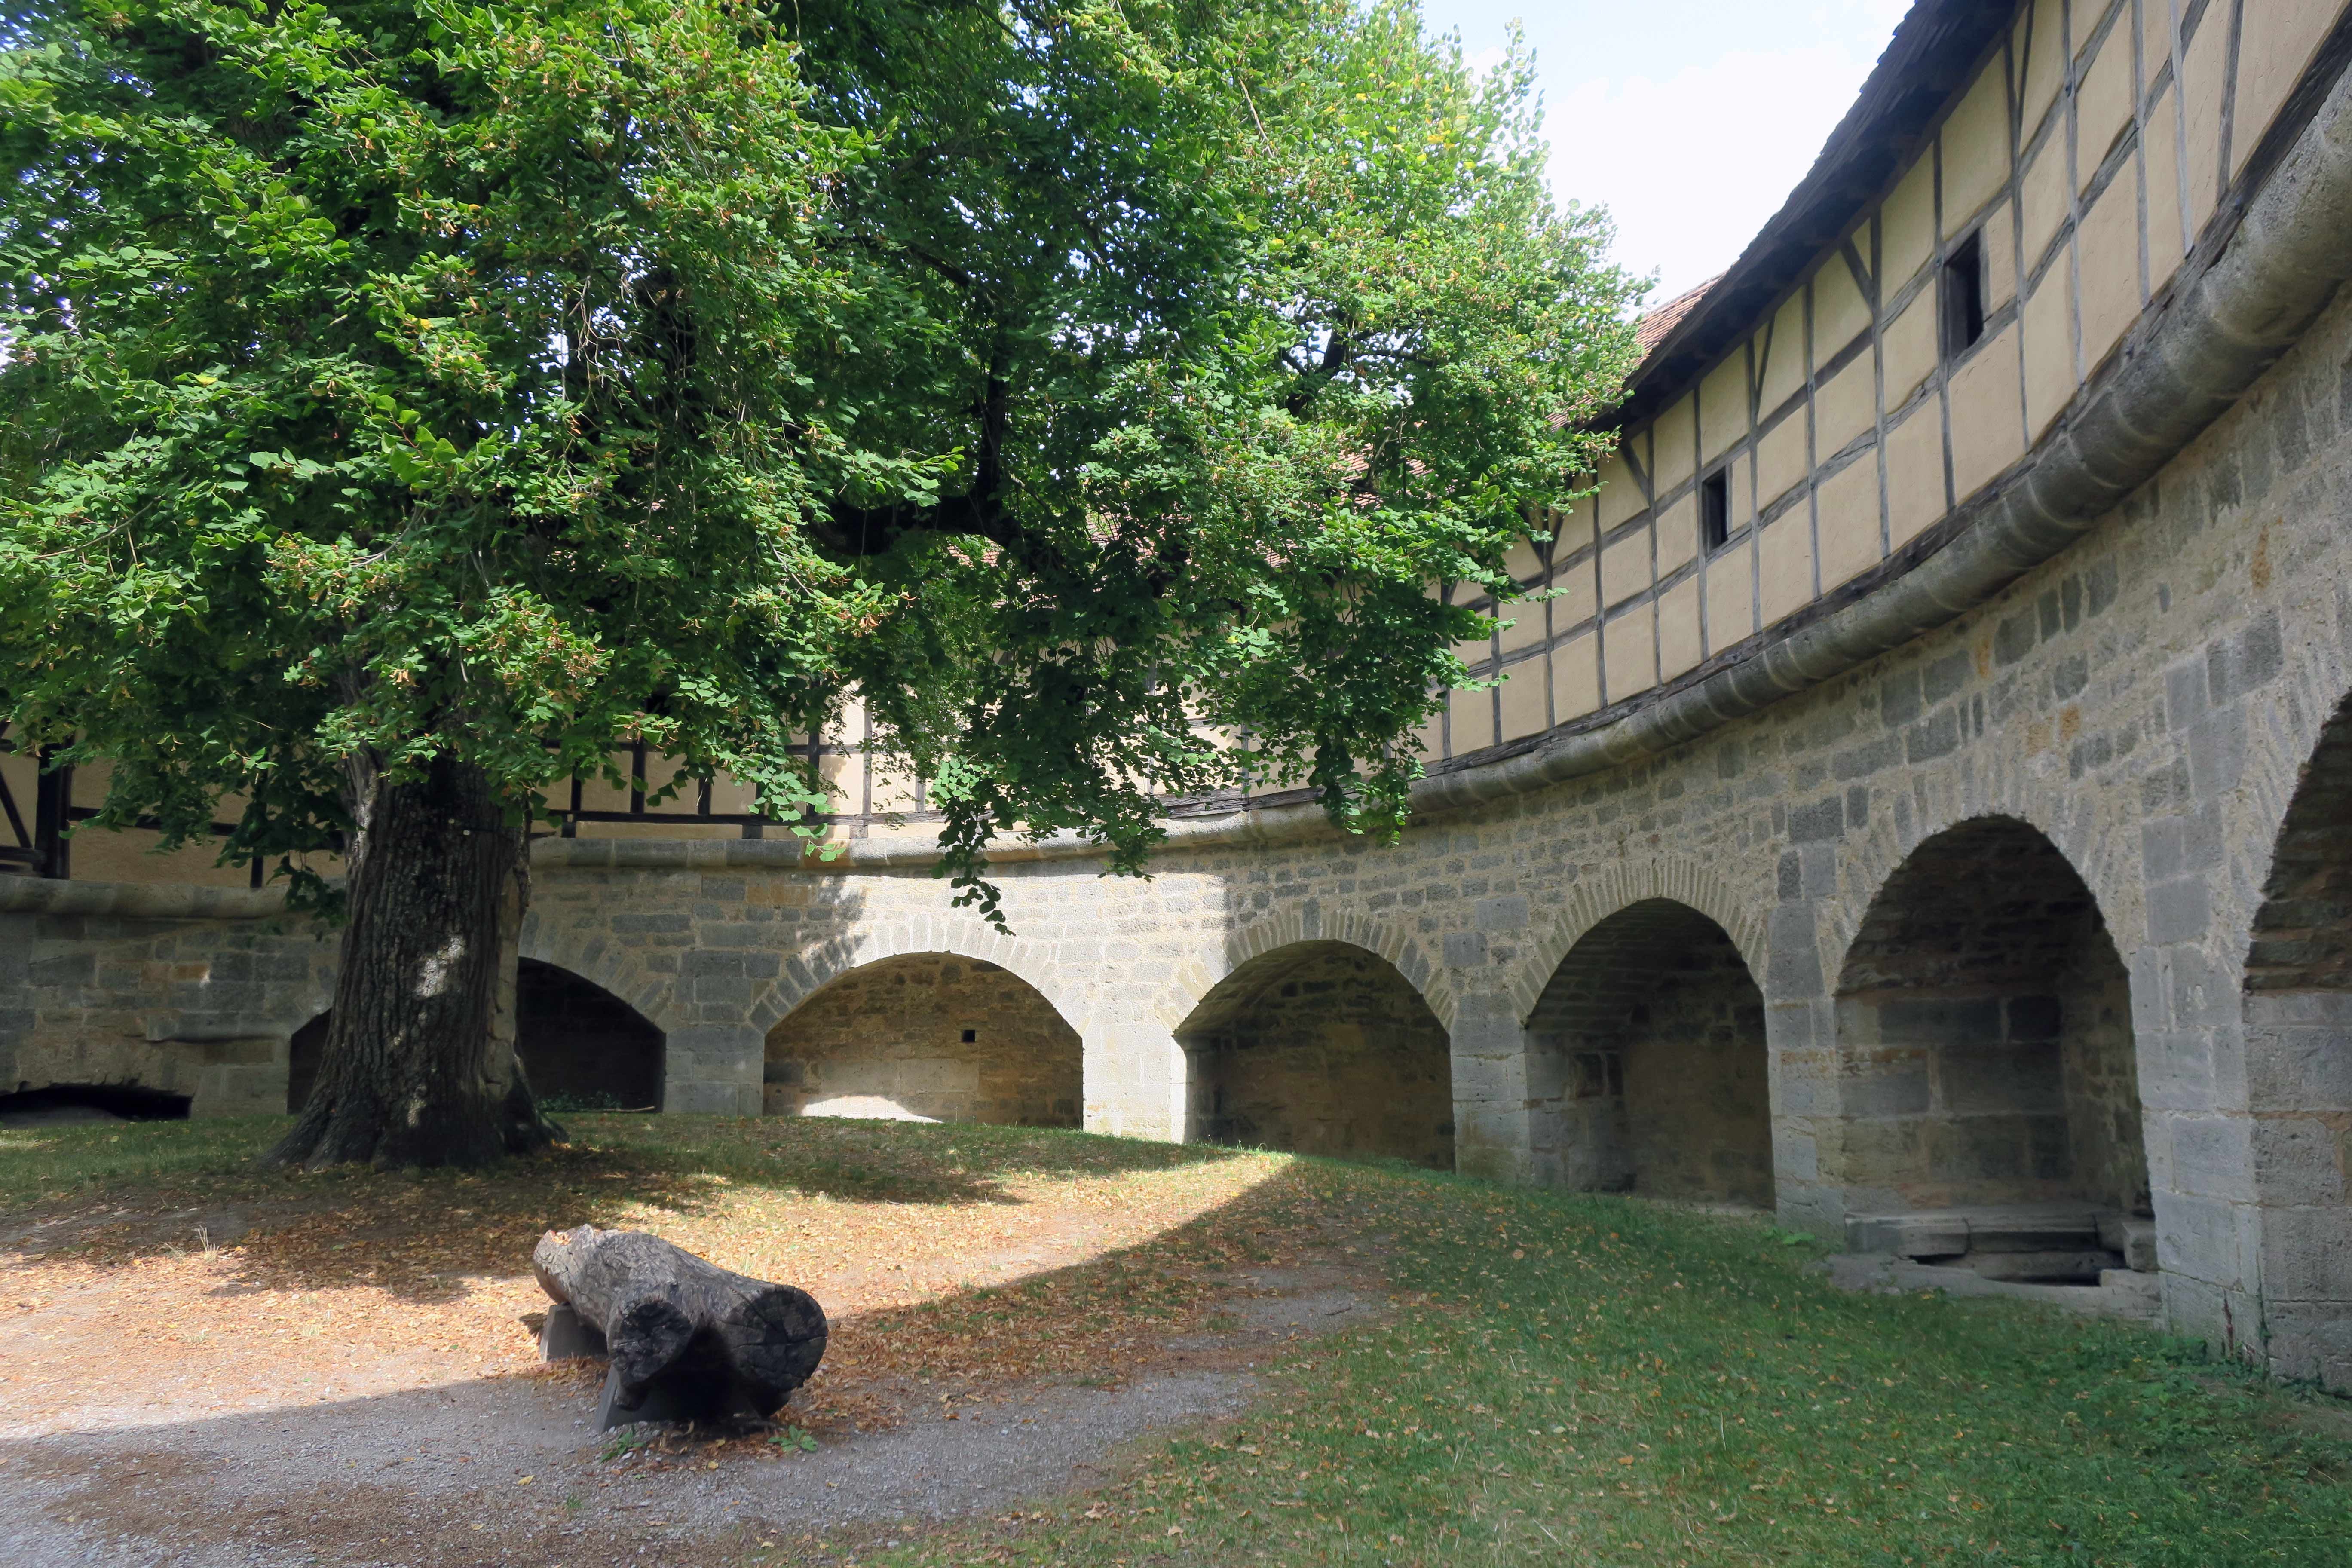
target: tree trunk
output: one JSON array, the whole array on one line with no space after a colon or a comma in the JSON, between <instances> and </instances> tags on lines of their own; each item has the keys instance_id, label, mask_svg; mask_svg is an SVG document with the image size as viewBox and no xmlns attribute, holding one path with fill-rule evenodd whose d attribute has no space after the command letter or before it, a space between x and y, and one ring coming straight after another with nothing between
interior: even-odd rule
<instances>
[{"instance_id":1,"label":"tree trunk","mask_svg":"<svg viewBox=\"0 0 2352 1568\"><path fill-rule=\"evenodd\" d=\"M505 806L480 769L442 755L432 760L422 777L394 782L373 767L354 765L355 830L350 848L341 961L317 1082L292 1131L265 1159L284 1164L481 1165L507 1153L536 1151L562 1134L536 1109L514 1050L517 951L528 889L527 826L505 822Z\"/></svg>"},{"instance_id":2,"label":"tree trunk","mask_svg":"<svg viewBox=\"0 0 2352 1568\"><path fill-rule=\"evenodd\" d=\"M545 1233L533 1252L534 1273L560 1313L568 1310L593 1335L585 1347L611 1357L599 1425L606 1427L635 1419L720 1419L730 1415L765 1418L815 1372L826 1346L829 1327L821 1307L805 1290L732 1273L651 1235L582 1227ZM541 1340L547 1353L560 1355L551 1333Z\"/></svg>"}]
</instances>

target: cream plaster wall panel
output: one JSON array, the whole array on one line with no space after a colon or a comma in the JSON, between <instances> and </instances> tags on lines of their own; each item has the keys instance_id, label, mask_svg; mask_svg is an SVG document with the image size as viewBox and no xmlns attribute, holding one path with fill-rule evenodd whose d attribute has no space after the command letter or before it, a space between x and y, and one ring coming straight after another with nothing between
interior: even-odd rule
<instances>
[{"instance_id":1,"label":"cream plaster wall panel","mask_svg":"<svg viewBox=\"0 0 2352 1568\"><path fill-rule=\"evenodd\" d=\"M581 805L583 809L600 811L627 811L630 806L632 791L625 784L616 787L600 777L583 776L581 781ZM623 778L626 777L626 762L623 765Z\"/></svg>"},{"instance_id":2,"label":"cream plaster wall panel","mask_svg":"<svg viewBox=\"0 0 2352 1568\"><path fill-rule=\"evenodd\" d=\"M1430 761L1443 760L1447 754L1444 742L1444 721L1442 717L1433 717L1412 731L1417 754Z\"/></svg>"},{"instance_id":3,"label":"cream plaster wall panel","mask_svg":"<svg viewBox=\"0 0 2352 1568\"><path fill-rule=\"evenodd\" d=\"M1899 317L1886 328L1883 335L1885 404L1890 416L1902 406L1936 369L1938 353L1936 289L1932 287L1922 290Z\"/></svg>"},{"instance_id":4,"label":"cream plaster wall panel","mask_svg":"<svg viewBox=\"0 0 2352 1568\"><path fill-rule=\"evenodd\" d=\"M1598 675L1598 634L1588 632L1572 637L1554 647L1549 656L1552 677L1554 722L1559 723L1595 710L1601 706Z\"/></svg>"},{"instance_id":5,"label":"cream plaster wall panel","mask_svg":"<svg viewBox=\"0 0 2352 1568\"><path fill-rule=\"evenodd\" d=\"M2055 101L2066 68L2062 24L2062 0L2032 0L2026 15L2021 18L2018 55L2023 68L2021 99L2023 133L2029 138Z\"/></svg>"},{"instance_id":6,"label":"cream plaster wall panel","mask_svg":"<svg viewBox=\"0 0 2352 1568\"><path fill-rule=\"evenodd\" d=\"M2019 330L2013 323L1980 345L1951 379L1950 413L1955 495L1964 500L2022 454L2024 447L2018 350Z\"/></svg>"},{"instance_id":7,"label":"cream plaster wall panel","mask_svg":"<svg viewBox=\"0 0 2352 1568\"><path fill-rule=\"evenodd\" d=\"M1756 632L1753 568L1747 544L1743 541L1717 553L1704 568L1708 652L1719 651Z\"/></svg>"},{"instance_id":8,"label":"cream plaster wall panel","mask_svg":"<svg viewBox=\"0 0 2352 1568\"><path fill-rule=\"evenodd\" d=\"M1811 518L1806 509L1800 508L1764 526L1759 536L1759 584L1763 623L1770 626L1812 599L1813 563Z\"/></svg>"},{"instance_id":9,"label":"cream plaster wall panel","mask_svg":"<svg viewBox=\"0 0 2352 1568\"><path fill-rule=\"evenodd\" d=\"M1823 459L1843 449L1850 442L1875 427L1875 372L1871 356L1864 354L1849 363L1836 375L1817 388L1815 402L1816 454Z\"/></svg>"},{"instance_id":10,"label":"cream plaster wall panel","mask_svg":"<svg viewBox=\"0 0 2352 1568\"><path fill-rule=\"evenodd\" d=\"M627 822L583 822L578 827L576 837L584 839L618 839L740 838L740 828L729 825L682 823L643 819ZM843 802L844 810L857 811L861 803L854 799ZM841 832L846 834L849 826L843 823Z\"/></svg>"},{"instance_id":11,"label":"cream plaster wall panel","mask_svg":"<svg viewBox=\"0 0 2352 1568\"><path fill-rule=\"evenodd\" d=\"M1519 599L1507 602L1497 608L1497 616L1511 622L1498 632L1497 641L1500 653L1507 657L1547 639L1546 602L1539 599Z\"/></svg>"},{"instance_id":12,"label":"cream plaster wall panel","mask_svg":"<svg viewBox=\"0 0 2352 1568\"><path fill-rule=\"evenodd\" d=\"M1758 491L1760 508L1767 507L1804 479L1808 471L1804 413L1801 407L1761 437L1758 449Z\"/></svg>"},{"instance_id":13,"label":"cream plaster wall panel","mask_svg":"<svg viewBox=\"0 0 2352 1568\"><path fill-rule=\"evenodd\" d=\"M1766 415L1782 405L1802 387L1807 374L1804 300L1801 289L1780 306L1768 333L1759 333L1755 341L1760 372L1760 411Z\"/></svg>"},{"instance_id":14,"label":"cream plaster wall panel","mask_svg":"<svg viewBox=\"0 0 2352 1568\"><path fill-rule=\"evenodd\" d=\"M2063 256L2025 304L2023 345L2028 437L2036 440L2074 395L2075 384L2069 272Z\"/></svg>"},{"instance_id":15,"label":"cream plaster wall panel","mask_svg":"<svg viewBox=\"0 0 2352 1568\"><path fill-rule=\"evenodd\" d=\"M226 867L217 864L220 841L192 843L170 853L154 853L161 834L134 828L108 832L86 827L68 836L70 871L76 880L152 883L166 882L227 888L248 888L251 871L244 866ZM78 804L95 804L99 793L76 788L75 798ZM19 810L30 825L29 801L19 802Z\"/></svg>"},{"instance_id":16,"label":"cream plaster wall panel","mask_svg":"<svg viewBox=\"0 0 2352 1568\"><path fill-rule=\"evenodd\" d=\"M1693 425L1694 412L1691 396L1685 395L1663 412L1652 426L1654 461L1652 476L1656 494L1664 495L1692 477L1695 470Z\"/></svg>"},{"instance_id":17,"label":"cream plaster wall panel","mask_svg":"<svg viewBox=\"0 0 2352 1568\"><path fill-rule=\"evenodd\" d=\"M2218 203L2219 140L2227 67L2228 9L2225 5L2208 8L2203 21L2190 39L2183 59L2182 110L2187 117L2186 137L2189 177L2189 228L2193 234L2200 232Z\"/></svg>"},{"instance_id":18,"label":"cream plaster wall panel","mask_svg":"<svg viewBox=\"0 0 2352 1568\"><path fill-rule=\"evenodd\" d=\"M1592 616L1597 609L1591 561L1589 556L1561 569L1555 574L1554 585L1559 595L1551 603L1550 611L1553 627L1564 631Z\"/></svg>"},{"instance_id":19,"label":"cream plaster wall panel","mask_svg":"<svg viewBox=\"0 0 2352 1568\"><path fill-rule=\"evenodd\" d=\"M1881 244L1882 295L1898 289L1928 260L1934 247L1934 172L1931 159L1922 155L1902 178L1881 207Z\"/></svg>"},{"instance_id":20,"label":"cream plaster wall panel","mask_svg":"<svg viewBox=\"0 0 2352 1568\"><path fill-rule=\"evenodd\" d=\"M1848 264L1833 252L1814 274L1814 361L1816 367L1824 364L1870 327L1871 311ZM1867 260L1866 235L1857 241L1856 251Z\"/></svg>"},{"instance_id":21,"label":"cream plaster wall panel","mask_svg":"<svg viewBox=\"0 0 2352 1568\"><path fill-rule=\"evenodd\" d=\"M1491 662L1494 656L1491 640L1480 640L1455 644L1451 650L1471 671L1474 676L1481 675L1483 667Z\"/></svg>"},{"instance_id":22,"label":"cream plaster wall panel","mask_svg":"<svg viewBox=\"0 0 2352 1568\"><path fill-rule=\"evenodd\" d=\"M1887 489L1888 538L1891 547L1898 548L1934 521L1946 511L1944 455L1941 411L1933 400L1921 405L1912 415L1889 431L1887 441Z\"/></svg>"},{"instance_id":23,"label":"cream plaster wall panel","mask_svg":"<svg viewBox=\"0 0 2352 1568\"><path fill-rule=\"evenodd\" d=\"M2085 71L2078 88L2076 113L2077 177L2081 188L2087 189L2097 169L2132 118L2134 93L2132 37L2129 26L2118 26L2109 31Z\"/></svg>"},{"instance_id":24,"label":"cream plaster wall panel","mask_svg":"<svg viewBox=\"0 0 2352 1568\"><path fill-rule=\"evenodd\" d=\"M1757 509L1751 465L1743 458L1729 465L1727 470L1729 527L1736 531L1755 516Z\"/></svg>"},{"instance_id":25,"label":"cream plaster wall panel","mask_svg":"<svg viewBox=\"0 0 2352 1568\"><path fill-rule=\"evenodd\" d=\"M1607 700L1612 704L1657 684L1654 605L1645 601L1603 623L1603 648Z\"/></svg>"},{"instance_id":26,"label":"cream plaster wall panel","mask_svg":"<svg viewBox=\"0 0 2352 1568\"><path fill-rule=\"evenodd\" d=\"M873 784L874 808L877 812L890 813L908 812L918 809L917 793L910 780L886 774L878 769Z\"/></svg>"},{"instance_id":27,"label":"cream plaster wall panel","mask_svg":"<svg viewBox=\"0 0 2352 1568\"><path fill-rule=\"evenodd\" d=\"M2080 235L2082 363L2095 370L2138 315L2142 305L2138 267L2140 233L2137 193L2135 182L2119 178L2109 186L2084 219Z\"/></svg>"},{"instance_id":28,"label":"cream plaster wall panel","mask_svg":"<svg viewBox=\"0 0 2352 1568\"><path fill-rule=\"evenodd\" d=\"M2002 188L2010 167L2006 83L2002 60L1997 56L1979 75L1947 121L1941 133L1944 229L1947 238L1960 232Z\"/></svg>"},{"instance_id":29,"label":"cream plaster wall panel","mask_svg":"<svg viewBox=\"0 0 2352 1568\"><path fill-rule=\"evenodd\" d=\"M1701 380L1699 391L1699 415L1702 426L1702 461L1712 464L1748 432L1746 355L1737 352Z\"/></svg>"},{"instance_id":30,"label":"cream plaster wall panel","mask_svg":"<svg viewBox=\"0 0 2352 1568\"><path fill-rule=\"evenodd\" d=\"M2232 119L2231 176L2239 173L2317 50L2343 7L2318 0L2251 0L2245 7L2240 49L2238 84Z\"/></svg>"},{"instance_id":31,"label":"cream plaster wall panel","mask_svg":"<svg viewBox=\"0 0 2352 1568\"><path fill-rule=\"evenodd\" d=\"M1821 584L1826 592L1880 562L1882 535L1877 464L1874 456L1867 454L1821 483L1817 502Z\"/></svg>"},{"instance_id":32,"label":"cream plaster wall panel","mask_svg":"<svg viewBox=\"0 0 2352 1568\"><path fill-rule=\"evenodd\" d=\"M1487 591L1481 584L1466 579L1454 584L1449 593L1450 602L1456 605L1473 605L1487 596Z\"/></svg>"},{"instance_id":33,"label":"cream plaster wall panel","mask_svg":"<svg viewBox=\"0 0 2352 1568\"><path fill-rule=\"evenodd\" d=\"M1450 723L1452 753L1458 755L1495 744L1494 696L1490 690L1457 691L1449 694L1448 712Z\"/></svg>"},{"instance_id":34,"label":"cream plaster wall panel","mask_svg":"<svg viewBox=\"0 0 2352 1568\"><path fill-rule=\"evenodd\" d=\"M1600 489L1595 500L1601 531L1605 532L1641 512L1648 505L1630 466L1621 457L1613 457L1603 465ZM1586 532L1580 530L1568 535L1570 546L1585 542ZM1581 507L1579 513L1589 530L1591 512Z\"/></svg>"},{"instance_id":35,"label":"cream plaster wall panel","mask_svg":"<svg viewBox=\"0 0 2352 1568\"><path fill-rule=\"evenodd\" d=\"M1523 538L1513 542L1506 552L1505 568L1515 580L1523 584L1532 583L1539 578L1544 569L1544 563L1530 542Z\"/></svg>"},{"instance_id":36,"label":"cream plaster wall panel","mask_svg":"<svg viewBox=\"0 0 2352 1568\"><path fill-rule=\"evenodd\" d=\"M1696 552L1696 528L1697 511L1695 495L1686 493L1684 498L1666 509L1658 519L1655 527L1658 574L1663 578L1693 558Z\"/></svg>"},{"instance_id":37,"label":"cream plaster wall panel","mask_svg":"<svg viewBox=\"0 0 2352 1568\"><path fill-rule=\"evenodd\" d=\"M757 808L757 794L753 786L726 774L721 774L712 783L712 810L722 813L750 813Z\"/></svg>"},{"instance_id":38,"label":"cream plaster wall panel","mask_svg":"<svg viewBox=\"0 0 2352 1568\"><path fill-rule=\"evenodd\" d=\"M2178 270L2187 247L2180 209L2178 94L2168 91L2149 117L2142 138L2147 187L2147 248L2150 290L2160 290Z\"/></svg>"},{"instance_id":39,"label":"cream plaster wall panel","mask_svg":"<svg viewBox=\"0 0 2352 1568\"><path fill-rule=\"evenodd\" d=\"M1651 585L1651 547L1647 531L1638 529L1626 537L1605 547L1602 556L1601 587L1603 606L1613 606Z\"/></svg>"},{"instance_id":40,"label":"cream plaster wall panel","mask_svg":"<svg viewBox=\"0 0 2352 1568\"><path fill-rule=\"evenodd\" d=\"M1660 595L1658 612L1661 680L1669 680L1697 664L1703 657L1700 620L1698 579L1692 575Z\"/></svg>"},{"instance_id":41,"label":"cream plaster wall panel","mask_svg":"<svg viewBox=\"0 0 2352 1568\"><path fill-rule=\"evenodd\" d=\"M1509 665L1505 671L1507 678L1499 691L1503 741L1507 742L1540 732L1549 726L1545 686L1547 663L1540 656Z\"/></svg>"},{"instance_id":42,"label":"cream plaster wall panel","mask_svg":"<svg viewBox=\"0 0 2352 1568\"><path fill-rule=\"evenodd\" d=\"M2069 214L2064 143L2062 137L2046 141L2026 167L2021 184L2025 269L2030 277Z\"/></svg>"},{"instance_id":43,"label":"cream plaster wall panel","mask_svg":"<svg viewBox=\"0 0 2352 1568\"><path fill-rule=\"evenodd\" d=\"M845 809L854 812L862 809L863 784L866 759L862 756L845 752L830 754L820 758L817 770L824 785L842 802Z\"/></svg>"},{"instance_id":44,"label":"cream plaster wall panel","mask_svg":"<svg viewBox=\"0 0 2352 1568\"><path fill-rule=\"evenodd\" d=\"M1981 247L1985 266L1986 300L1988 313L1997 311L2014 299L2016 293L2014 258L2015 217L2013 205L2005 201L1994 209L1983 224Z\"/></svg>"},{"instance_id":45,"label":"cream plaster wall panel","mask_svg":"<svg viewBox=\"0 0 2352 1568\"><path fill-rule=\"evenodd\" d=\"M2133 0L2070 0L2068 36L2076 58L2078 78L2088 63L2093 45L2097 38L2099 24L2108 13L2119 5L2127 12Z\"/></svg>"}]
</instances>

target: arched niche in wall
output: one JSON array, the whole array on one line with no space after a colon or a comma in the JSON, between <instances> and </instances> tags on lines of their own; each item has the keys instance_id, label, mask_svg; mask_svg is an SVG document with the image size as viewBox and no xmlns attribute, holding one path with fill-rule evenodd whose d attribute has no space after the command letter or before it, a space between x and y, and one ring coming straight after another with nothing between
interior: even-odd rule
<instances>
[{"instance_id":1,"label":"arched niche in wall","mask_svg":"<svg viewBox=\"0 0 2352 1568\"><path fill-rule=\"evenodd\" d=\"M2148 1182L2126 973L2090 890L2059 850L2030 824L1999 816L1964 822L1920 843L1877 893L1848 949L1837 989L1841 1148L1823 1161L1847 1190L1849 1213L2050 1204L2133 1216L2148 1213Z\"/></svg>"},{"instance_id":2,"label":"arched niche in wall","mask_svg":"<svg viewBox=\"0 0 2352 1568\"><path fill-rule=\"evenodd\" d=\"M2285 1375L2315 1379L2338 1391L2352 1390L2352 703L2326 724L2284 816L2249 942L2242 1000L2254 1182L2263 1209L2262 1279L2265 1339L2274 1369Z\"/></svg>"},{"instance_id":3,"label":"arched niche in wall","mask_svg":"<svg viewBox=\"0 0 2352 1568\"><path fill-rule=\"evenodd\" d=\"M1769 1209L1774 1194L1769 1068L1762 995L1736 944L1715 921L1677 901L1655 898L1633 904L1595 924L1563 958L1528 1020L1532 1141L1538 1180L1579 1189L1628 1191L1687 1201Z\"/></svg>"},{"instance_id":4,"label":"arched niche in wall","mask_svg":"<svg viewBox=\"0 0 2352 1568\"><path fill-rule=\"evenodd\" d=\"M827 1115L1076 1128L1083 1123L1083 1053L1080 1037L1038 990L1001 965L956 954L926 952L880 960L840 975L814 992L772 1028L767 1037L763 1106L769 1115Z\"/></svg>"},{"instance_id":5,"label":"arched niche in wall","mask_svg":"<svg viewBox=\"0 0 2352 1568\"><path fill-rule=\"evenodd\" d=\"M1211 990L1176 1032L1189 1060L1187 1139L1325 1155L1398 1158L1437 1169L1454 1168L1454 1136L1450 1039L1443 1024L1402 973L1378 954L1342 942L1313 941L1289 944L1244 963Z\"/></svg>"},{"instance_id":6,"label":"arched niche in wall","mask_svg":"<svg viewBox=\"0 0 2352 1568\"><path fill-rule=\"evenodd\" d=\"M656 1110L662 1104L667 1039L662 1030L613 994L558 965L526 958L519 962L517 991L517 1051L534 1093L549 1110ZM288 1109L299 1111L315 1086L331 1012L320 1014L295 1032L289 1043Z\"/></svg>"}]
</instances>

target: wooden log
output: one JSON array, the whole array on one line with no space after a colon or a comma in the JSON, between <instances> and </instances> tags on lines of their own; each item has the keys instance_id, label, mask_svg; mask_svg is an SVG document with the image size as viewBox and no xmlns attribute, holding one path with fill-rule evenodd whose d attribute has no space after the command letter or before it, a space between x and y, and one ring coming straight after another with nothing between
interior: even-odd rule
<instances>
[{"instance_id":1,"label":"wooden log","mask_svg":"<svg viewBox=\"0 0 2352 1568\"><path fill-rule=\"evenodd\" d=\"M768 1416L817 1369L829 1331L822 1308L806 1291L730 1272L652 1235L582 1226L568 1232L547 1231L533 1251L534 1273L551 1300L576 1315L580 1327L601 1338L611 1359L598 1423L604 1427L646 1419L701 1419ZM567 1342L583 1348L595 1342L582 1335Z\"/></svg>"}]
</instances>

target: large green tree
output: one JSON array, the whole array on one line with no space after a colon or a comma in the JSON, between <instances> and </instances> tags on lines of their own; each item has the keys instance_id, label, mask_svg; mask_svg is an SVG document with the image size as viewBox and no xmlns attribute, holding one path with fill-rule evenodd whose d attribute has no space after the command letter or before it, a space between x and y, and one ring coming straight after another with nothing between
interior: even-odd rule
<instances>
[{"instance_id":1,"label":"large green tree","mask_svg":"<svg viewBox=\"0 0 2352 1568\"><path fill-rule=\"evenodd\" d=\"M1499 577L1504 550L1594 461L1592 426L1629 366L1631 284L1605 260L1601 222L1549 204L1525 60L1477 77L1404 5L1332 0L563 0L512 7L411 0L40 0L10 21L0 91L0 700L18 734L112 766L100 824L150 820L182 843L235 803L226 858L273 861L310 897L299 858L341 848L343 960L320 1083L280 1159L474 1163L550 1137L498 1025L546 787L641 738L698 776L751 780L777 813L823 803L787 747L856 691L945 815L942 868L992 914L986 850L1002 834L1080 830L1136 872L1159 836L1158 800L1270 779L1307 781L1348 826L1392 831L1419 768L1411 737L1486 624L1428 585Z\"/></svg>"}]
</instances>

